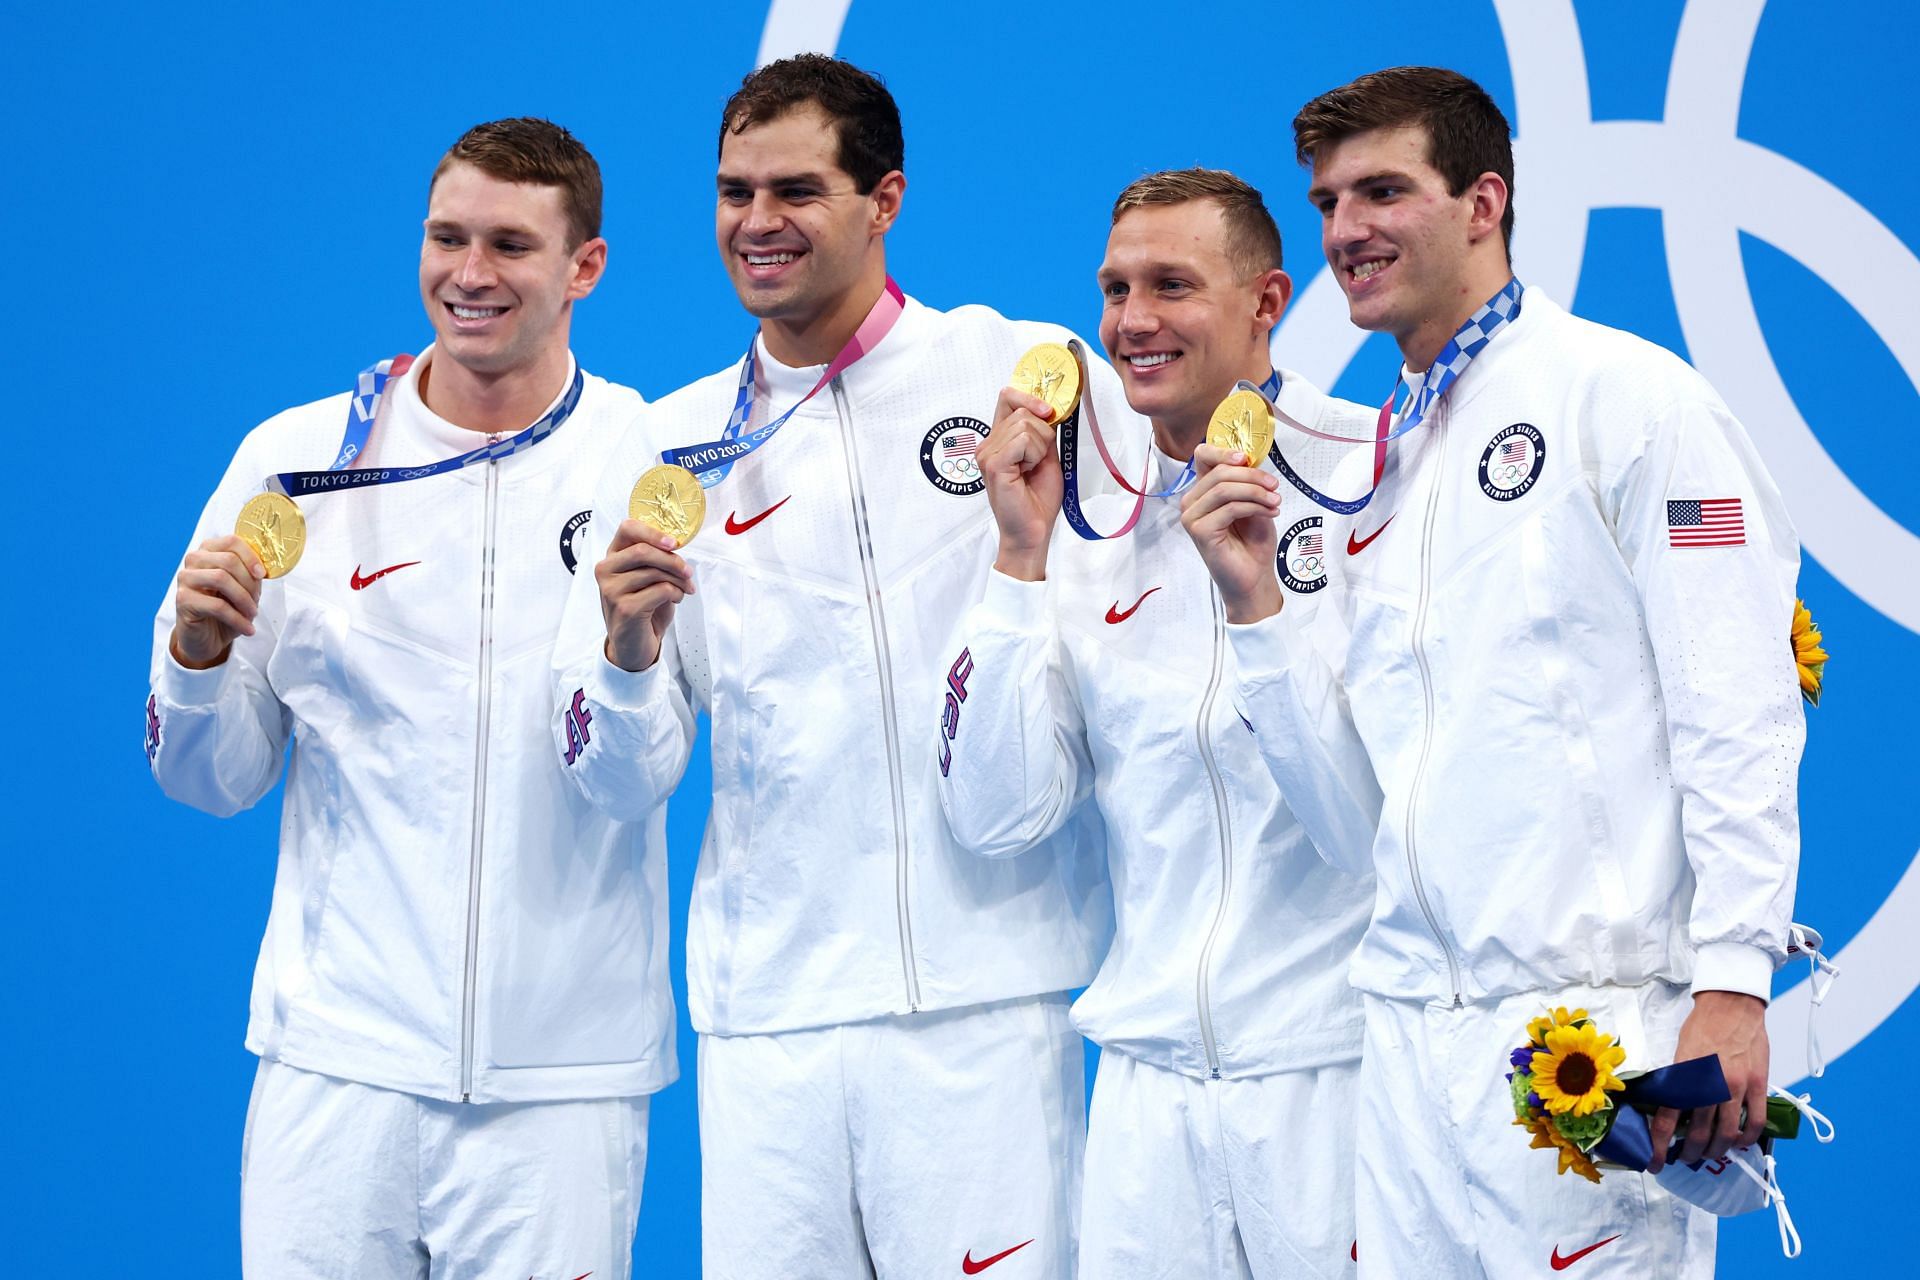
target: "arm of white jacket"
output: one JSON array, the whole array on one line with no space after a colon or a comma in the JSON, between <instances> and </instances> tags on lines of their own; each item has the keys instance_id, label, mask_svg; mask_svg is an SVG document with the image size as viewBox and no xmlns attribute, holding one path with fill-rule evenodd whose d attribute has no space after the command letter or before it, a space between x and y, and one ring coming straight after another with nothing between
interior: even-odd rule
<instances>
[{"instance_id":1,"label":"arm of white jacket","mask_svg":"<svg viewBox=\"0 0 1920 1280\"><path fill-rule=\"evenodd\" d=\"M643 820L665 802L679 782L690 757L696 730L692 690L683 676L677 633L692 598L677 606L675 623L669 626L656 663L642 672L627 672L605 657L606 631L594 567L602 558L626 510L626 493L638 471L621 450L596 491L595 514L586 529L586 543L565 608L553 655L553 738L563 771L591 804L618 820Z\"/></svg>"},{"instance_id":2,"label":"arm of white jacket","mask_svg":"<svg viewBox=\"0 0 1920 1280\"><path fill-rule=\"evenodd\" d=\"M1346 641L1345 626L1332 602L1320 604L1303 626L1290 626L1285 611L1299 606L1291 596L1282 612L1257 623L1226 626L1236 663L1240 709L1253 729L1258 747L1289 808L1301 822L1322 858L1335 868L1355 875L1372 873L1372 849L1384 799L1371 758L1355 724L1340 672Z\"/></svg>"},{"instance_id":3,"label":"arm of white jacket","mask_svg":"<svg viewBox=\"0 0 1920 1280\"><path fill-rule=\"evenodd\" d=\"M1666 710L1673 779L1680 791L1685 848L1695 876L1689 931L1697 953L1694 988L1769 997L1772 971L1784 962L1799 853L1797 778L1806 729L1789 635L1800 551L1780 496L1741 426L1718 401L1702 397L1657 415L1647 447L1609 491L1617 537L1641 597ZM1674 547L1669 502L1736 499L1745 532L1742 546Z\"/></svg>"},{"instance_id":4,"label":"arm of white jacket","mask_svg":"<svg viewBox=\"0 0 1920 1280\"><path fill-rule=\"evenodd\" d=\"M223 664L202 671L184 668L171 656L170 643L175 621L175 584L170 581L153 623L146 742L150 771L166 796L218 816L229 816L255 805L277 782L291 730L291 716L270 684L267 673L283 613L283 584L270 580L264 583L253 636L238 636ZM204 509L188 547L232 531L234 519L247 498L258 491L262 475L254 472L256 451L244 444Z\"/></svg>"},{"instance_id":5,"label":"arm of white jacket","mask_svg":"<svg viewBox=\"0 0 1920 1280\"><path fill-rule=\"evenodd\" d=\"M1017 854L1060 829L1091 788L1093 773L1077 704L1066 683L1044 582L1025 582L992 571L983 598L966 616L962 644L946 673L938 759L938 788L949 825L960 845L984 857L1004 857Z\"/></svg>"}]
</instances>

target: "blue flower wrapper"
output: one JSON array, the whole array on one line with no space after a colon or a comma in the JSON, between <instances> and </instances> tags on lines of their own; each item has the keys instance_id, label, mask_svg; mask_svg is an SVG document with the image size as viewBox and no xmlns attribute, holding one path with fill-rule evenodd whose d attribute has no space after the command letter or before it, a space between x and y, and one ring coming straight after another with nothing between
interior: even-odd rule
<instances>
[{"instance_id":1,"label":"blue flower wrapper","mask_svg":"<svg viewBox=\"0 0 1920 1280\"><path fill-rule=\"evenodd\" d=\"M1651 1162L1652 1142L1647 1115L1666 1106L1682 1111L1719 1105L1732 1097L1717 1055L1709 1055L1649 1071L1641 1075L1621 1078L1625 1087L1619 1099L1624 1102L1606 1136L1588 1153L1594 1158L1644 1172Z\"/></svg>"}]
</instances>

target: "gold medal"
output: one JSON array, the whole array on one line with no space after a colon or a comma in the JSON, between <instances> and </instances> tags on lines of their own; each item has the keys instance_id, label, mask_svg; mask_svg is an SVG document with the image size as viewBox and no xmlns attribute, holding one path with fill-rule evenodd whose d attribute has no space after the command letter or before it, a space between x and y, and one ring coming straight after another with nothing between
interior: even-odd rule
<instances>
[{"instance_id":1,"label":"gold medal","mask_svg":"<svg viewBox=\"0 0 1920 1280\"><path fill-rule=\"evenodd\" d=\"M1260 394L1243 388L1230 393L1214 410L1207 429L1206 442L1218 448L1245 453L1248 466L1257 467L1267 456L1274 438L1274 421L1268 405Z\"/></svg>"},{"instance_id":2,"label":"gold medal","mask_svg":"<svg viewBox=\"0 0 1920 1280\"><path fill-rule=\"evenodd\" d=\"M629 499L629 515L674 538L679 546L684 547L692 540L702 526L706 508L704 490L691 472L677 465L661 464L651 468L636 481Z\"/></svg>"},{"instance_id":3,"label":"gold medal","mask_svg":"<svg viewBox=\"0 0 1920 1280\"><path fill-rule=\"evenodd\" d=\"M269 578L279 578L289 573L301 559L306 541L306 527L303 514L291 499L276 493L262 493L249 500L243 507L236 521L235 533L249 545L260 559Z\"/></svg>"},{"instance_id":4,"label":"gold medal","mask_svg":"<svg viewBox=\"0 0 1920 1280\"><path fill-rule=\"evenodd\" d=\"M1081 393L1079 366L1072 352L1060 343L1042 343L1029 350L1015 365L1010 382L1010 386L1046 401L1054 410L1053 425L1065 421L1078 406Z\"/></svg>"}]
</instances>

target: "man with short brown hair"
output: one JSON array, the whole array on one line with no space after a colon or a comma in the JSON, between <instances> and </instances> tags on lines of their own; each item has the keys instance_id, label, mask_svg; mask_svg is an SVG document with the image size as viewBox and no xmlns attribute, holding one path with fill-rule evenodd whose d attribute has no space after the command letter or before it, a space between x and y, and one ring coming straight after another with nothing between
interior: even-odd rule
<instances>
[{"instance_id":1,"label":"man with short brown hair","mask_svg":"<svg viewBox=\"0 0 1920 1280\"><path fill-rule=\"evenodd\" d=\"M1508 1079L1533 1019L1579 1009L1642 1070L1717 1054L1732 1098L1695 1111L1683 1144L1669 1151L1673 1112L1652 1121L1652 1166L1738 1154L1760 1136L1768 1090L1765 1010L1771 975L1785 957L1798 851L1796 780L1804 727L1789 636L1799 549L1779 495L1745 432L1715 392L1682 360L1637 338L1573 317L1517 279L1510 264L1512 161L1506 119L1481 87L1449 70L1404 66L1362 77L1306 104L1295 133L1323 222L1323 248L1359 327L1395 336L1410 392L1382 471L1360 456L1344 493L1372 493L1330 566L1326 606L1352 639L1337 666L1290 642L1271 566L1273 481L1208 448L1184 518L1222 593L1249 717L1284 792L1309 795L1374 768L1385 792L1377 841L1350 865L1378 874L1377 906L1352 968L1366 1001L1367 1036L1359 1110L1359 1262L1369 1275L1529 1276L1579 1260L1583 1274L1701 1276L1712 1272L1715 1222L1651 1176L1609 1172L1598 1186L1556 1173L1555 1153L1530 1150ZM1586 1114L1608 1096L1589 1053L1556 1077Z\"/></svg>"},{"instance_id":2,"label":"man with short brown hair","mask_svg":"<svg viewBox=\"0 0 1920 1280\"><path fill-rule=\"evenodd\" d=\"M969 856L946 831L935 792L945 701L968 680L949 645L989 569L993 524L976 459L996 394L1028 347L1069 338L1058 326L1008 320L981 305L938 311L908 297L888 275L886 245L907 189L898 108L878 78L841 60L806 54L755 70L721 113L714 238L742 307L760 323L741 359L652 405L609 470L597 501L594 580L577 582L557 655L554 748L585 795L623 818L657 814L682 775L699 711L710 713L714 793L688 924L688 1003L699 1040L703 1266L715 1279L876 1276L891 1280L962 1274L1063 1278L1071 1275L1084 1129L1084 1067L1064 992L1090 979L1111 930L1110 893L1098 864L1096 820L1076 815L1051 850L993 862ZM709 480L705 526L671 532L624 516L635 481L665 457ZM1096 362L1087 393L1122 430L1128 416L1111 370Z\"/></svg>"},{"instance_id":3,"label":"man with short brown hair","mask_svg":"<svg viewBox=\"0 0 1920 1280\"><path fill-rule=\"evenodd\" d=\"M1374 416L1272 366L1268 340L1291 295L1278 233L1258 191L1224 170L1188 169L1144 176L1120 194L1097 280L1104 299L1099 331L1134 409L1152 419L1153 446L1146 507L1125 537L1089 539L1125 527L1139 499L1107 496L1068 506L1062 449L1044 403L1009 387L980 462L999 531L995 569L954 650L967 653L972 676L940 797L959 840L983 857L1045 856L1036 848L1091 795L1105 822L1116 917L1115 942L1073 1012L1076 1027L1103 1048L1090 1116L1079 1273L1104 1280L1146 1280L1173 1275L1308 1279L1342 1273L1352 1257L1352 1130L1362 1017L1345 968L1367 920L1372 877L1339 873L1321 859L1233 705L1233 659L1214 585L1180 524L1176 499L1217 406L1243 381L1258 386L1297 422L1364 437ZM1291 624L1304 624L1318 597L1326 529L1318 509L1296 497L1282 549ZM1372 836L1369 823L1311 834L1362 851Z\"/></svg>"},{"instance_id":4,"label":"man with short brown hair","mask_svg":"<svg viewBox=\"0 0 1920 1280\"><path fill-rule=\"evenodd\" d=\"M274 787L292 741L272 906L255 976L246 1046L260 1058L241 1157L242 1266L248 1279L627 1275L646 1155L648 1096L677 1075L667 957L663 821L616 822L573 793L545 747L549 658L599 473L642 400L578 368L569 344L574 305L591 294L605 270L598 165L571 133L542 119L481 124L456 142L434 172L420 251L419 286L436 341L422 354L374 364L349 392L281 413L247 435L208 505L154 629L146 751L166 794L220 816L252 806ZM235 516L258 503L278 510L275 538L238 536Z\"/></svg>"}]
</instances>

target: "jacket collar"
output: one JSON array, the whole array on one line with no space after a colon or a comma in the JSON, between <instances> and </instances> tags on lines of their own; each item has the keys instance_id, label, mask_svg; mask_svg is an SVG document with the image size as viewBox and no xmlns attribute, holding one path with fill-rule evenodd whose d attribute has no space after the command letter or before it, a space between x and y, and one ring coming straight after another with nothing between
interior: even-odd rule
<instances>
[{"instance_id":1,"label":"jacket collar","mask_svg":"<svg viewBox=\"0 0 1920 1280\"><path fill-rule=\"evenodd\" d=\"M883 341L842 374L842 386L851 400L860 401L875 395L909 368L939 314L908 295L900 317ZM768 353L763 337L755 336L758 390L772 414L784 413L812 388L825 370L826 364L797 368L781 364ZM804 416L830 416L833 412L830 390L825 388L798 412Z\"/></svg>"}]
</instances>

